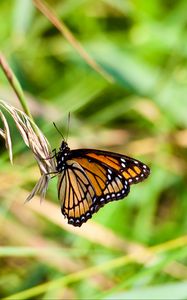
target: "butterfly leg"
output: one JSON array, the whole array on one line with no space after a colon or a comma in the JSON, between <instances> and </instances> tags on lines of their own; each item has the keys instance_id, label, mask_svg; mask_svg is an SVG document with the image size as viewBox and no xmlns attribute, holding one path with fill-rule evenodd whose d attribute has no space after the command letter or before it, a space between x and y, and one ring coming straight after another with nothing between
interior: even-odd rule
<instances>
[{"instance_id":1,"label":"butterfly leg","mask_svg":"<svg viewBox=\"0 0 187 300\"><path fill-rule=\"evenodd\" d=\"M51 151L54 152L54 155L53 155L49 157L43 158L42 157L39 159L44 160L49 160L55 158L57 153L56 150L56 148Z\"/></svg>"}]
</instances>

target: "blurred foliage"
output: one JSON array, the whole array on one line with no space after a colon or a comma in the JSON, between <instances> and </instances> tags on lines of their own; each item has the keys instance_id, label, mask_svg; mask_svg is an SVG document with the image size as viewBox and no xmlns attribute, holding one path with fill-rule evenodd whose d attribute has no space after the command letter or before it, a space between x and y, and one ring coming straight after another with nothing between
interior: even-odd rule
<instances>
[{"instance_id":1,"label":"blurred foliage","mask_svg":"<svg viewBox=\"0 0 187 300\"><path fill-rule=\"evenodd\" d=\"M170 299L171 293L180 299L187 299L186 281L187 277L186 235L187 229L187 187L186 183L187 171L187 98L187 26L187 2L183 0L178 1L108 0L95 1L91 0L48 1L61 21L62 20L88 53L114 79L112 84L92 69L43 14L36 9L31 0L0 0L0 37L1 51L6 57L21 85L28 100L29 107L36 121L54 148L59 146L61 138L52 125L53 120L57 123L61 131L66 135L67 127L67 113L71 112L69 140L70 148L83 147L107 149L139 158L151 167L151 176L143 183L132 187L131 192L127 199L109 204L103 208L89 221L80 228L74 229L63 220L57 200L56 180L50 183L48 198L40 206L38 197L27 205L23 205L25 198L39 177L36 164L31 154L24 145L12 121L11 125L15 165L10 167L3 139L1 140L0 207L1 232L0 237L0 296L10 299L10 295L16 299L33 299L38 296L42 299L113 299L117 297L121 299ZM0 98L19 108L19 104L4 74L0 71Z\"/></svg>"}]
</instances>

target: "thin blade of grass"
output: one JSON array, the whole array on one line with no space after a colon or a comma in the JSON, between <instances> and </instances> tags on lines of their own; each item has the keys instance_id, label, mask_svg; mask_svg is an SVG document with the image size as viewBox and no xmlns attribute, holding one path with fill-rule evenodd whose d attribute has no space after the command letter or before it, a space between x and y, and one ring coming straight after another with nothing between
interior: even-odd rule
<instances>
[{"instance_id":1,"label":"thin blade of grass","mask_svg":"<svg viewBox=\"0 0 187 300\"><path fill-rule=\"evenodd\" d=\"M2 69L5 75L9 82L16 94L21 104L23 109L28 116L32 119L33 119L29 108L22 89L20 84L10 67L8 63L2 53L0 53L0 66Z\"/></svg>"},{"instance_id":2,"label":"thin blade of grass","mask_svg":"<svg viewBox=\"0 0 187 300\"><path fill-rule=\"evenodd\" d=\"M4 135L5 143L7 149L9 154L9 158L12 165L13 164L13 160L12 145L10 133L9 126L7 121L4 115L0 109L0 117L3 123L4 127L4 132L2 129L1 132L4 133L2 136Z\"/></svg>"},{"instance_id":3,"label":"thin blade of grass","mask_svg":"<svg viewBox=\"0 0 187 300\"><path fill-rule=\"evenodd\" d=\"M62 34L66 39L79 54L87 63L89 65L98 73L108 81L111 83L114 83L114 78L99 65L87 52L83 47L80 42L76 39L72 33L61 19L61 22L57 17L55 13L53 12L52 8L47 5L44 1L40 0L33 0L33 2L38 9L42 12L42 14L46 16L50 21Z\"/></svg>"}]
</instances>

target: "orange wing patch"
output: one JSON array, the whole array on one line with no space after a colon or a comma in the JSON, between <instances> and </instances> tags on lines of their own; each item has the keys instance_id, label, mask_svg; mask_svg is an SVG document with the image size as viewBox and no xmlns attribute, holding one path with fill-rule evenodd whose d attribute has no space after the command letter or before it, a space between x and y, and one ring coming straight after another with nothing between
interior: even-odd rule
<instances>
[{"instance_id":1,"label":"orange wing patch","mask_svg":"<svg viewBox=\"0 0 187 300\"><path fill-rule=\"evenodd\" d=\"M134 177L138 174L136 173L130 168L128 168L127 172L128 170L128 173L132 176L130 177Z\"/></svg>"},{"instance_id":2,"label":"orange wing patch","mask_svg":"<svg viewBox=\"0 0 187 300\"><path fill-rule=\"evenodd\" d=\"M117 170L121 169L120 168L120 166L118 160L114 158L109 157L102 155L98 155L94 153L88 153L87 156L90 157L97 159L97 160L102 162L107 165L108 165L113 168Z\"/></svg>"},{"instance_id":3,"label":"orange wing patch","mask_svg":"<svg viewBox=\"0 0 187 300\"><path fill-rule=\"evenodd\" d=\"M143 178L144 176L146 177L139 167L135 166L130 167L132 168L126 168L125 171L122 169L121 168L122 175L123 175L125 179L129 181L129 183L133 183L131 182L135 183L140 181L140 178ZM135 182L131 180L133 179L137 180ZM141 177L139 176L140 174L141 176Z\"/></svg>"},{"instance_id":4,"label":"orange wing patch","mask_svg":"<svg viewBox=\"0 0 187 300\"><path fill-rule=\"evenodd\" d=\"M124 179L129 179L131 177L130 174L129 174L125 171L121 174L126 178Z\"/></svg>"},{"instance_id":5,"label":"orange wing patch","mask_svg":"<svg viewBox=\"0 0 187 300\"><path fill-rule=\"evenodd\" d=\"M99 166L96 164L90 162L86 159L78 158L73 159L80 164L84 169L91 183L95 190L97 196L99 196L103 193L102 192L106 185L105 179L106 177L106 170L100 166ZM90 170L89 175L87 170ZM97 176L94 175L97 174Z\"/></svg>"},{"instance_id":6,"label":"orange wing patch","mask_svg":"<svg viewBox=\"0 0 187 300\"><path fill-rule=\"evenodd\" d=\"M141 172L140 168L136 166L134 166L134 169L137 174L140 174Z\"/></svg>"}]
</instances>

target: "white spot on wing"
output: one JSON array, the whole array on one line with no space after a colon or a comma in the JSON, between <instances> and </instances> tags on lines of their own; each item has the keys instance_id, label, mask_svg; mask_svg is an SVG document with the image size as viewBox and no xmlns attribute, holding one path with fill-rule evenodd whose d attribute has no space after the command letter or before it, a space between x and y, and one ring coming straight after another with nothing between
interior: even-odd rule
<instances>
[{"instance_id":1,"label":"white spot on wing","mask_svg":"<svg viewBox=\"0 0 187 300\"><path fill-rule=\"evenodd\" d=\"M126 163L126 160L123 158L121 158L121 161L125 163Z\"/></svg>"},{"instance_id":2,"label":"white spot on wing","mask_svg":"<svg viewBox=\"0 0 187 300\"><path fill-rule=\"evenodd\" d=\"M107 175L109 176L107 176L110 182L111 178L112 179L110 174Z\"/></svg>"}]
</instances>

